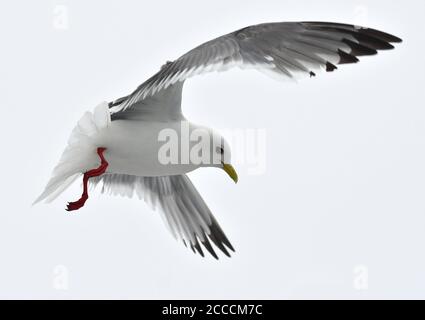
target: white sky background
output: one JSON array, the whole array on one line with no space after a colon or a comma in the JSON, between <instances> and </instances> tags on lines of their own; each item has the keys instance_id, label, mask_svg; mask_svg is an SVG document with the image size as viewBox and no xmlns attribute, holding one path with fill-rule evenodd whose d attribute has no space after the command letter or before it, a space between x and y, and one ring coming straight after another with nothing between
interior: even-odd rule
<instances>
[{"instance_id":1,"label":"white sky background","mask_svg":"<svg viewBox=\"0 0 425 320\"><path fill-rule=\"evenodd\" d=\"M3 1L0 6L1 75L0 80L1 103L2 169L0 224L0 298L396 298L425 298L424 255L425 231L425 136L423 15L425 7L424 1L214 1L214 5L196 1L63 1ZM338 71L295 84L276 82L255 71L232 71L195 78L187 82L184 93L184 112L190 120L216 128L265 128L267 133L266 172L260 175L250 175L242 165L237 186L222 172L214 169L199 170L190 175L237 251L230 260L222 255L219 261L194 255L168 233L159 216L140 201L93 194L83 209L71 214L64 210L66 202L77 199L81 192L78 182L53 204L31 207L31 203L42 190L67 141L69 133L82 114L100 102L125 95L150 76L167 60L172 60L202 42L251 24L293 20L331 21L361 24L395 34L405 41L394 50L363 58L360 64L341 66ZM67 9L68 27L62 30L54 21L58 6Z\"/></svg>"}]
</instances>

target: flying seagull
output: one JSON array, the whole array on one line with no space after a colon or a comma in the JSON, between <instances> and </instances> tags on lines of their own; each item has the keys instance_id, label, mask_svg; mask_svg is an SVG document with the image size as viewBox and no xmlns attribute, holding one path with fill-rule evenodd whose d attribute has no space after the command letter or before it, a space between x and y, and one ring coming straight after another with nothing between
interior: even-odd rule
<instances>
[{"instance_id":1,"label":"flying seagull","mask_svg":"<svg viewBox=\"0 0 425 320\"><path fill-rule=\"evenodd\" d=\"M159 210L172 234L195 252L204 256L203 247L213 256L218 259L212 243L226 255L235 250L214 217L186 174L198 168L207 167L221 168L237 183L238 177L230 162L230 146L221 135L209 128L192 123L183 116L181 106L183 84L190 77L212 71L223 71L232 67L251 68L279 77L293 79L303 76L314 77L319 70L331 72L337 69L337 65L358 62L358 56L374 55L379 50L394 49L392 43L402 42L400 38L377 30L346 24L322 22L284 22L253 25L225 35L200 45L174 61L168 62L154 75L143 83L129 95L108 103L101 103L91 112L86 112L72 132L66 148L45 189L35 202L53 200L78 178L83 176L83 192L79 200L67 204L67 211L80 209L88 198L88 183L95 186L101 182L102 192L130 197L134 194ZM209 137L203 145L207 161L193 161L191 152L189 161L183 162L180 156L177 161L162 162L160 156L166 142L161 136L167 130L176 133L179 142L176 146L178 153L182 155L196 145L188 136L198 131L206 133ZM164 154L171 155L171 149Z\"/></svg>"}]
</instances>

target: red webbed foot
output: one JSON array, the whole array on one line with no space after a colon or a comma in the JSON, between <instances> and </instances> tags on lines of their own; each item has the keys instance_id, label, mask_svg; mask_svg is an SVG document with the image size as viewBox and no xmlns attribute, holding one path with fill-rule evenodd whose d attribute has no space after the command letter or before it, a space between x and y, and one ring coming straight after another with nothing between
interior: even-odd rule
<instances>
[{"instance_id":1,"label":"red webbed foot","mask_svg":"<svg viewBox=\"0 0 425 320\"><path fill-rule=\"evenodd\" d=\"M101 147L97 149L97 153L99 156L101 163L99 167L88 171L84 173L83 180L83 192L81 196L77 201L73 202L69 202L66 209L68 211L72 211L77 210L84 206L85 203L89 196L88 195L88 180L89 178L99 176L103 174L106 170L108 166L108 163L104 157L103 152L107 149L105 148Z\"/></svg>"}]
</instances>

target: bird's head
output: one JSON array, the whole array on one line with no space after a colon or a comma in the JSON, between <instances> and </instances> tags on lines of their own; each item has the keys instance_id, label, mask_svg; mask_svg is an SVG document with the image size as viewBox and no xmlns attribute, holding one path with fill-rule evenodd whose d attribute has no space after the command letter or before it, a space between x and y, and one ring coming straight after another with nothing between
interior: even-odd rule
<instances>
[{"instance_id":1,"label":"bird's head","mask_svg":"<svg viewBox=\"0 0 425 320\"><path fill-rule=\"evenodd\" d=\"M238 175L231 163L231 151L230 146L223 136L212 130L208 130L211 138L210 145L210 162L202 166L208 167L212 167L219 168L225 171L232 180L236 183L238 182Z\"/></svg>"}]
</instances>

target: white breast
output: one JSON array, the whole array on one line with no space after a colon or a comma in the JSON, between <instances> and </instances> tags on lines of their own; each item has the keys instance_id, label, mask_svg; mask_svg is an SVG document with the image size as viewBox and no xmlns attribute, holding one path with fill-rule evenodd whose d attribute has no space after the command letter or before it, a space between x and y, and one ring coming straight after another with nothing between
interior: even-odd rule
<instances>
[{"instance_id":1,"label":"white breast","mask_svg":"<svg viewBox=\"0 0 425 320\"><path fill-rule=\"evenodd\" d=\"M171 122L150 122L125 120L117 120L112 122L109 126L100 132L96 140L97 145L106 147L105 157L109 164L107 172L112 173L117 173L141 176L159 176L183 174L194 170L199 167L198 165L181 163L168 163L164 164L164 161L159 159L159 151L166 141L159 141L159 134L165 130L173 130L179 139L176 147L180 156L181 152L181 141L186 135L182 133L182 125L181 121ZM183 127L186 125L192 130L195 126L185 121Z\"/></svg>"}]
</instances>

